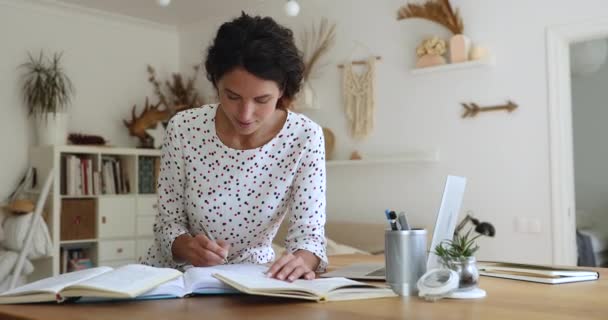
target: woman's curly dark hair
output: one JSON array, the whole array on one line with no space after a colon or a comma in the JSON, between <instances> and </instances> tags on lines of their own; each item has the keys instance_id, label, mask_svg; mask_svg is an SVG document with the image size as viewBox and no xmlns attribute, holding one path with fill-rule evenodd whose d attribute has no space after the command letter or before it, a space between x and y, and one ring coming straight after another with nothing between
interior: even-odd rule
<instances>
[{"instance_id":1,"label":"woman's curly dark hair","mask_svg":"<svg viewBox=\"0 0 608 320\"><path fill-rule=\"evenodd\" d=\"M292 30L278 24L271 17L249 16L243 12L241 16L231 21L221 25L212 44L208 49L205 64L208 79L212 82L216 90L219 79L227 73L240 66L250 73L260 78L276 82L283 95L277 104L277 108L288 108L300 88L303 76L304 64L302 56L295 44Z\"/></svg>"}]
</instances>

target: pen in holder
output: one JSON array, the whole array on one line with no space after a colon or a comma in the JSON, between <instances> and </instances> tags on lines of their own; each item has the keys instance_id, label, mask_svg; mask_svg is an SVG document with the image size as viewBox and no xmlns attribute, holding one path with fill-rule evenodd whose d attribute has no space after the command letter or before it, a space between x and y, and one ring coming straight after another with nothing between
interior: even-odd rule
<instances>
[{"instance_id":1,"label":"pen in holder","mask_svg":"<svg viewBox=\"0 0 608 320\"><path fill-rule=\"evenodd\" d=\"M402 296L417 295L417 280L426 272L427 256L427 231L424 229L413 229L409 230L385 230L385 251L386 281L395 293Z\"/></svg>"}]
</instances>

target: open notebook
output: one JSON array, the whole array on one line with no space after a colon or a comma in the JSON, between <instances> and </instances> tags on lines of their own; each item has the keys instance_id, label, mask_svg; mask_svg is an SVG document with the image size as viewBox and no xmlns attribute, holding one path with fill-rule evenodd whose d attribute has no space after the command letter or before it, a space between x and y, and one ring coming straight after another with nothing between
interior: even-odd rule
<instances>
[{"instance_id":1,"label":"open notebook","mask_svg":"<svg viewBox=\"0 0 608 320\"><path fill-rule=\"evenodd\" d=\"M336 278L327 278L311 280L297 280L292 282L288 282L267 277L262 271L256 274L246 274L227 271L221 271L214 274L215 277L238 290L247 294L291 298L311 300L319 302L324 301L332 301L366 299L388 297L392 297L396 296L391 289L372 285L340 277Z\"/></svg>"},{"instance_id":2,"label":"open notebook","mask_svg":"<svg viewBox=\"0 0 608 320\"><path fill-rule=\"evenodd\" d=\"M143 265L132 264L115 269L108 267L100 267L62 274L56 277L46 278L6 292L0 295L0 304L32 303L39 302L63 302L67 299L78 298L78 302L88 302L121 299L149 299L180 298L194 294L222 294L239 292L212 276L213 273L221 271L229 271L247 274L262 272L267 270L267 266L257 265L224 265L205 268L190 268L183 273L174 269L164 268L156 268Z\"/></svg>"},{"instance_id":3,"label":"open notebook","mask_svg":"<svg viewBox=\"0 0 608 320\"><path fill-rule=\"evenodd\" d=\"M494 277L518 280L543 283L552 284L556 284L573 282L597 280L599 277L599 273L594 271L571 268L559 268L547 266L497 262L480 262L478 267L480 275Z\"/></svg>"}]
</instances>

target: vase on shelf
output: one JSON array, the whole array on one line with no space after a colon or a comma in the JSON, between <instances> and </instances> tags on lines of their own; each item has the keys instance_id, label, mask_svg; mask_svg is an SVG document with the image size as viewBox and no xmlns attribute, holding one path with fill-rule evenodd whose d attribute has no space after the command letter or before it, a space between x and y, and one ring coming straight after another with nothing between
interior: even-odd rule
<instances>
[{"instance_id":1,"label":"vase on shelf","mask_svg":"<svg viewBox=\"0 0 608 320\"><path fill-rule=\"evenodd\" d=\"M469 57L469 52L471 44L471 40L466 36L462 34L456 34L450 38L449 42L450 54L450 62L455 63L466 62Z\"/></svg>"},{"instance_id":2,"label":"vase on shelf","mask_svg":"<svg viewBox=\"0 0 608 320\"><path fill-rule=\"evenodd\" d=\"M440 55L434 54L426 54L420 57L419 57L416 63L416 67L418 68L422 68L440 65L442 65L446 63L446 61L444 57Z\"/></svg>"}]
</instances>

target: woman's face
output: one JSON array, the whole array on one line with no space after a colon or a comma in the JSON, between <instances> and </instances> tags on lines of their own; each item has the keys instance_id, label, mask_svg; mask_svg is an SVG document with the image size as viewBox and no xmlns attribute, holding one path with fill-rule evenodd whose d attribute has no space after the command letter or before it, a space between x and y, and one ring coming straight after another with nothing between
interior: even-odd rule
<instances>
[{"instance_id":1,"label":"woman's face","mask_svg":"<svg viewBox=\"0 0 608 320\"><path fill-rule=\"evenodd\" d=\"M237 134L244 135L249 135L255 132L264 125L265 121L271 117L276 108L277 102L282 94L276 82L259 78L242 68L238 67L224 75L218 82L218 92L221 108Z\"/></svg>"}]
</instances>

